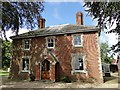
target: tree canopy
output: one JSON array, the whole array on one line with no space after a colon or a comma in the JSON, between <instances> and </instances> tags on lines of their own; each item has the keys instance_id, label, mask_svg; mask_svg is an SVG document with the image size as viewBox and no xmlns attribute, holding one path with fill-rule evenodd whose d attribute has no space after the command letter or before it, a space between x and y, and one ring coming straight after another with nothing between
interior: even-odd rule
<instances>
[{"instance_id":1,"label":"tree canopy","mask_svg":"<svg viewBox=\"0 0 120 90\"><path fill-rule=\"evenodd\" d=\"M111 63L111 62L113 59L114 58L109 56L110 52L110 48L109 48L107 43L101 43L100 47L101 57L101 61L107 63Z\"/></svg>"},{"instance_id":2,"label":"tree canopy","mask_svg":"<svg viewBox=\"0 0 120 90\"><path fill-rule=\"evenodd\" d=\"M2 68L4 68L4 69L9 67L10 66L10 62L12 57L12 53L11 55L12 51L12 46L10 41L2 40Z\"/></svg>"},{"instance_id":3,"label":"tree canopy","mask_svg":"<svg viewBox=\"0 0 120 90\"><path fill-rule=\"evenodd\" d=\"M97 26L102 29L109 29L114 25L112 24L116 23L116 28L114 29L109 30L111 31L107 31L107 33L113 33L111 32L116 33L117 33L120 39L120 1L118 2L85 2L84 7L86 7L86 11L87 11L89 16L90 15L94 18L92 19L97 19L98 23ZM117 41L119 42L115 45L112 46L114 47L111 47L112 51L113 49L115 53L116 52L120 51L120 41ZM115 48L116 47L118 48Z\"/></svg>"},{"instance_id":4,"label":"tree canopy","mask_svg":"<svg viewBox=\"0 0 120 90\"><path fill-rule=\"evenodd\" d=\"M18 34L20 26L21 28L25 26L28 28L33 29L35 26L36 23L37 25L36 20L39 18L37 17L41 17L41 13L44 9L43 2L0 2L1 6L0 4L0 8L2 9L2 16L1 21L2 21L1 23L2 27L2 31L5 38L7 40L5 32L10 29L12 29L12 31L16 33L16 35Z\"/></svg>"}]
</instances>

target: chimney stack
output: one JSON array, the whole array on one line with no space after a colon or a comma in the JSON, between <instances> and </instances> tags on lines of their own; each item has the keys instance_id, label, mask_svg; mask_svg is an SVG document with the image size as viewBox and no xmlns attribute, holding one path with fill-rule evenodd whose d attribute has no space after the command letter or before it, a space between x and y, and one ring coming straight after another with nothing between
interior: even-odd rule
<instances>
[{"instance_id":1,"label":"chimney stack","mask_svg":"<svg viewBox=\"0 0 120 90\"><path fill-rule=\"evenodd\" d=\"M45 21L47 21L43 18L38 18L38 28L43 29L41 28L45 28Z\"/></svg>"},{"instance_id":2,"label":"chimney stack","mask_svg":"<svg viewBox=\"0 0 120 90\"><path fill-rule=\"evenodd\" d=\"M76 25L83 25L83 14L81 12L77 12L76 15Z\"/></svg>"}]
</instances>

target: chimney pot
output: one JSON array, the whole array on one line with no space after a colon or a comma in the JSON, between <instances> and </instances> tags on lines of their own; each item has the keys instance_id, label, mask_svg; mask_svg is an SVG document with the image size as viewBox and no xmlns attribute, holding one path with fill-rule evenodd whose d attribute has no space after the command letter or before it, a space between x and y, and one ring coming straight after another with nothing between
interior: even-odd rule
<instances>
[{"instance_id":1,"label":"chimney pot","mask_svg":"<svg viewBox=\"0 0 120 90\"><path fill-rule=\"evenodd\" d=\"M43 18L38 18L38 28L43 29L41 28L45 28L45 21L47 21Z\"/></svg>"},{"instance_id":2,"label":"chimney pot","mask_svg":"<svg viewBox=\"0 0 120 90\"><path fill-rule=\"evenodd\" d=\"M76 15L76 25L83 25L83 16L82 12L77 12Z\"/></svg>"}]
</instances>

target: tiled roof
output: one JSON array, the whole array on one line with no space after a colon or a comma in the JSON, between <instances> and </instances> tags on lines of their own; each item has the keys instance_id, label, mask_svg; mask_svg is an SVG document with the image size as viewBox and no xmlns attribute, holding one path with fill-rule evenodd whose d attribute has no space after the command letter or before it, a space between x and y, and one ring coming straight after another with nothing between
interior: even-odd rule
<instances>
[{"instance_id":1,"label":"tiled roof","mask_svg":"<svg viewBox=\"0 0 120 90\"><path fill-rule=\"evenodd\" d=\"M9 37L12 39L26 38L42 36L52 36L66 34L82 33L89 32L95 32L99 31L99 28L98 28L94 26L86 26L82 25L80 26L68 24L64 24L60 25L52 26L41 29L36 30L27 32L28 33L24 33L16 36Z\"/></svg>"}]
</instances>

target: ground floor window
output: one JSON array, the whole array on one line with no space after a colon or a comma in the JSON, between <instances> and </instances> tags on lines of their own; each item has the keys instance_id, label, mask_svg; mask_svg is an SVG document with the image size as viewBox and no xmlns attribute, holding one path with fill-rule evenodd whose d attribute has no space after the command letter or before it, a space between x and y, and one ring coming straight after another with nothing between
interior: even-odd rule
<instances>
[{"instance_id":1,"label":"ground floor window","mask_svg":"<svg viewBox=\"0 0 120 90\"><path fill-rule=\"evenodd\" d=\"M75 57L75 70L84 70L83 59L84 58L77 56L79 57Z\"/></svg>"},{"instance_id":2,"label":"ground floor window","mask_svg":"<svg viewBox=\"0 0 120 90\"><path fill-rule=\"evenodd\" d=\"M27 58L22 58L22 71L27 72L29 71L29 59Z\"/></svg>"},{"instance_id":3,"label":"ground floor window","mask_svg":"<svg viewBox=\"0 0 120 90\"><path fill-rule=\"evenodd\" d=\"M72 58L73 58L72 64L73 68L73 71L76 72L81 72L85 71L85 60L84 56L79 54L75 54Z\"/></svg>"}]
</instances>

